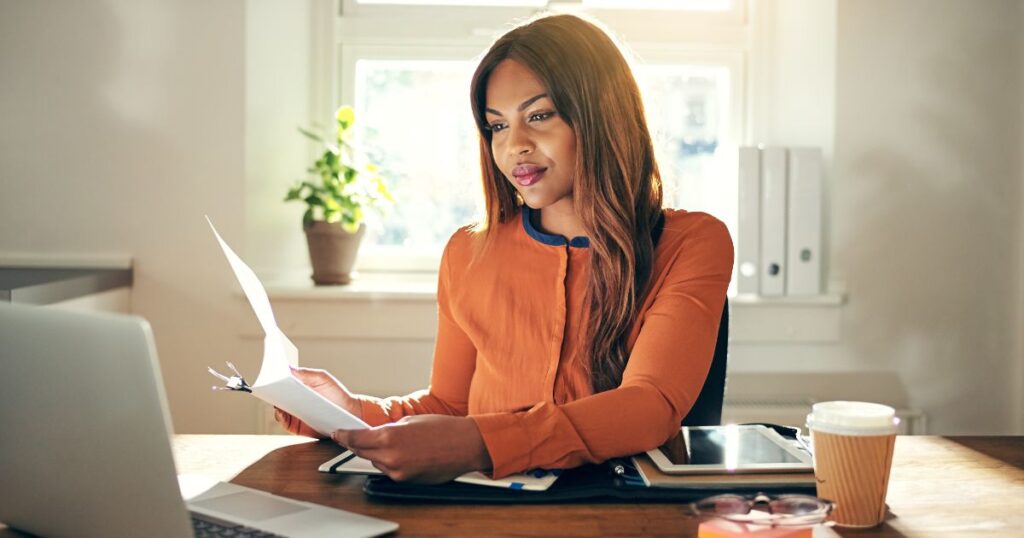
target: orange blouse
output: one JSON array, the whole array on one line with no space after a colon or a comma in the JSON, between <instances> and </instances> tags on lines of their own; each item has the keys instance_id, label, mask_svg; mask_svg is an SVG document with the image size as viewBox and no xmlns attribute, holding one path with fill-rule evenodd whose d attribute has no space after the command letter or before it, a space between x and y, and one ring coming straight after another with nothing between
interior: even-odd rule
<instances>
[{"instance_id":1,"label":"orange blouse","mask_svg":"<svg viewBox=\"0 0 1024 538\"><path fill-rule=\"evenodd\" d=\"M577 347L577 335L587 313L582 300L589 272L589 244L586 237L567 239L541 232L531 225L527 207L516 219L498 226L494 245L472 265L474 235L465 228L454 234L445 249L438 276L438 328L430 387L406 396L387 398L362 397L362 417L371 427L416 414L469 415L477 424L493 464L492 476L496 478L534 468L567 468L640 452L656 447L674 434L698 395L709 369L733 264L733 247L727 228L711 215L667 209L656 247L650 289L628 339L629 358L620 387L594 395Z\"/></svg>"}]
</instances>

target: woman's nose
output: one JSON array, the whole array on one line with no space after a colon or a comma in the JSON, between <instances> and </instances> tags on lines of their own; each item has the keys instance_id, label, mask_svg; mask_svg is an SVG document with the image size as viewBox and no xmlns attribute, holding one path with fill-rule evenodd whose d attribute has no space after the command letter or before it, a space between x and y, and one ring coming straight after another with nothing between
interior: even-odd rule
<instances>
[{"instance_id":1,"label":"woman's nose","mask_svg":"<svg viewBox=\"0 0 1024 538\"><path fill-rule=\"evenodd\" d=\"M524 130L516 127L509 127L509 152L514 155L528 154L535 148L532 140Z\"/></svg>"}]
</instances>

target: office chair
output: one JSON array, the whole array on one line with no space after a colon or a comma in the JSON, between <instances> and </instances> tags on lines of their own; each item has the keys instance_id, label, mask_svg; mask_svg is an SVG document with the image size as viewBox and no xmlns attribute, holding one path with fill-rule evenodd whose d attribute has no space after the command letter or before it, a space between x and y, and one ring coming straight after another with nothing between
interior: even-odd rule
<instances>
[{"instance_id":1,"label":"office chair","mask_svg":"<svg viewBox=\"0 0 1024 538\"><path fill-rule=\"evenodd\" d=\"M720 425L725 391L728 347L729 307L728 300L726 300L722 314L712 361L706 380L693 406L682 422L682 426L711 426Z\"/></svg>"}]
</instances>

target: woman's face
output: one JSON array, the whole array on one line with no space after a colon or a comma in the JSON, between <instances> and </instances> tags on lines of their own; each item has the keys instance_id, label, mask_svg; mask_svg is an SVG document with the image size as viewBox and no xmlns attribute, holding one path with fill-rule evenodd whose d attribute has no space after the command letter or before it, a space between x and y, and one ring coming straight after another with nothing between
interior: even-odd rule
<instances>
[{"instance_id":1,"label":"woman's face","mask_svg":"<svg viewBox=\"0 0 1024 538\"><path fill-rule=\"evenodd\" d=\"M576 139L574 131L559 115L545 89L531 70L515 60L505 60L498 64L490 76L487 84L485 118L492 133L491 148L497 166L530 208L539 209L561 202L572 204L572 184L576 155Z\"/></svg>"}]
</instances>

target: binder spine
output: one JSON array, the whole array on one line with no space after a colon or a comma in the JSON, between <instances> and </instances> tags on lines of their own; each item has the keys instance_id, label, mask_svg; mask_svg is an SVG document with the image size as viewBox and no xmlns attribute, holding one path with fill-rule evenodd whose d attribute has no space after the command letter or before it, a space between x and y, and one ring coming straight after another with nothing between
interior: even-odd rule
<instances>
[{"instance_id":1,"label":"binder spine","mask_svg":"<svg viewBox=\"0 0 1024 538\"><path fill-rule=\"evenodd\" d=\"M788 218L788 248L786 274L786 294L791 295L816 295L821 292L822 224L822 159L820 150L813 148L791 148L789 153Z\"/></svg>"},{"instance_id":2,"label":"binder spine","mask_svg":"<svg viewBox=\"0 0 1024 538\"><path fill-rule=\"evenodd\" d=\"M761 253L760 290L762 296L781 296L786 294L786 277L787 265L786 261L787 213L787 150L781 147L770 147L762 150L761 159L762 180L761 185Z\"/></svg>"},{"instance_id":3,"label":"binder spine","mask_svg":"<svg viewBox=\"0 0 1024 538\"><path fill-rule=\"evenodd\" d=\"M737 290L739 294L760 294L761 239L761 153L758 147L740 147L738 159L738 223L737 256L736 264L738 269Z\"/></svg>"}]
</instances>

